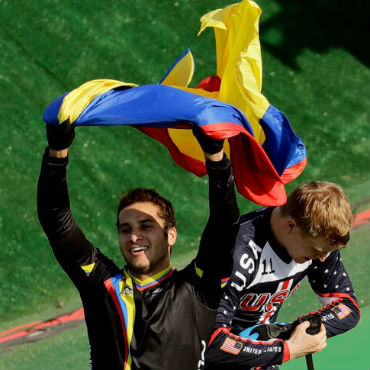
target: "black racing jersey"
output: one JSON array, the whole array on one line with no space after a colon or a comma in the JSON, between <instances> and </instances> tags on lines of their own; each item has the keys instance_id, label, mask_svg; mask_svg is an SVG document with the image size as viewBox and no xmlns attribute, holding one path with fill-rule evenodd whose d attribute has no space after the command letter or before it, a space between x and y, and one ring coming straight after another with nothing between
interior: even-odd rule
<instances>
[{"instance_id":1,"label":"black racing jersey","mask_svg":"<svg viewBox=\"0 0 370 370\"><path fill-rule=\"evenodd\" d=\"M38 186L38 210L39 218L57 259L79 291L84 308L90 346L92 369L117 370L129 369L188 370L202 368L206 346L212 332L222 290L221 286L230 275L233 264L233 250L239 222L239 212L237 206L230 161L226 158L220 162L207 162L209 182L210 217L202 235L197 257L186 267L179 272L170 266L164 271L143 282L134 278L126 268L121 269L88 241L71 215L66 177L66 167L69 160L51 158L44 154Z\"/></svg>"},{"instance_id":2,"label":"black racing jersey","mask_svg":"<svg viewBox=\"0 0 370 370\"><path fill-rule=\"evenodd\" d=\"M360 312L350 279L344 267L338 250L331 252L324 262L314 260L299 264L292 260L286 249L279 245L272 232L270 225L270 219L273 208L263 208L245 215L241 217L241 223L235 249L233 273L221 300L216 320L216 330L213 334L206 355L206 369L234 368L249 369L253 367L266 367L279 364L290 359L288 344L281 339L274 339L267 341L261 341L242 338L238 336L241 331L256 324L275 322L280 308L284 301L296 291L304 277L308 277L309 283L323 305L318 311L325 326L328 337L343 333L356 325L359 319Z\"/></svg>"}]
</instances>

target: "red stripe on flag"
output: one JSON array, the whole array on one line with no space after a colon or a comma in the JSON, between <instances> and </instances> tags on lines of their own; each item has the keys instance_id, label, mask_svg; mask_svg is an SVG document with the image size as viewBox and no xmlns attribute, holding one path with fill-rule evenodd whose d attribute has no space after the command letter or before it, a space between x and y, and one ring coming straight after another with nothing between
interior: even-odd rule
<instances>
[{"instance_id":1,"label":"red stripe on flag","mask_svg":"<svg viewBox=\"0 0 370 370\"><path fill-rule=\"evenodd\" d=\"M228 138L230 145L231 159L235 177L235 182L239 192L248 199L258 204L269 206L276 206L284 204L287 199L283 180L276 171L268 156L262 147L250 133L242 126L238 124L227 122L220 122L212 124L207 124L200 127L206 134L215 139L224 139ZM186 170L191 172L198 176L202 176L206 174L205 164L180 152L171 139L166 128L159 128L135 126L135 127L149 136L157 140L167 147L174 161ZM301 164L303 169L304 160Z\"/></svg>"},{"instance_id":2,"label":"red stripe on flag","mask_svg":"<svg viewBox=\"0 0 370 370\"><path fill-rule=\"evenodd\" d=\"M205 163L201 162L182 153L176 146L171 139L166 128L144 127L138 126L134 126L139 130L158 141L165 146L166 146L169 151L171 156L175 162L177 164L186 170L195 174L196 176L201 177L206 174L206 170Z\"/></svg>"},{"instance_id":3,"label":"red stripe on flag","mask_svg":"<svg viewBox=\"0 0 370 370\"><path fill-rule=\"evenodd\" d=\"M292 181L300 175L303 171L307 163L307 156L305 159L300 162L299 162L292 166L286 169L285 170L281 176L281 178L284 184L286 184Z\"/></svg>"}]
</instances>

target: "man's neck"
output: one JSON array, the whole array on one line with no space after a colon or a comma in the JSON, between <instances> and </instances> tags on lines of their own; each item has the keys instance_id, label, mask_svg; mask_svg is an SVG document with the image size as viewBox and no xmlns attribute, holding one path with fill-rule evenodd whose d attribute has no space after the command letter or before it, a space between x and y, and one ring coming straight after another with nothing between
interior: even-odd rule
<instances>
[{"instance_id":1,"label":"man's neck","mask_svg":"<svg viewBox=\"0 0 370 370\"><path fill-rule=\"evenodd\" d=\"M139 274L134 272L129 268L129 272L130 274L133 278L142 282L148 279L155 280L156 280L164 275L170 270L173 268L171 267L173 266L169 265L165 268L161 269L157 271L152 272L143 274Z\"/></svg>"}]
</instances>

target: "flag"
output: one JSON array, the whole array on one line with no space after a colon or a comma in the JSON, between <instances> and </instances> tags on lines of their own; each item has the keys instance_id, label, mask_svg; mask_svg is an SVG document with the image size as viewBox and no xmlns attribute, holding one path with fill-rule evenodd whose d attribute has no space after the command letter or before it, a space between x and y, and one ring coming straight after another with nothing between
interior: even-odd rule
<instances>
[{"instance_id":1,"label":"flag","mask_svg":"<svg viewBox=\"0 0 370 370\"><path fill-rule=\"evenodd\" d=\"M206 171L202 150L193 135L191 129L193 125L199 126L205 134L216 139L225 139L224 149L231 159L237 189L245 198L262 205L280 205L286 202L285 184L294 179L302 172L306 163L306 151L302 140L295 135L287 119L283 113L268 102L261 92L262 84L262 63L259 40L258 25L261 10L253 1L243 0L242 2L209 12L201 18L200 34L206 27L213 27L215 34L217 58L217 74L203 80L194 88L188 88L193 76L195 62L189 49L170 67L158 84L139 85L115 80L92 80L57 99L46 108L43 119L47 124L59 124L67 119L76 126L113 125L131 125L165 145L176 163L185 169L199 176L205 175Z\"/></svg>"},{"instance_id":2,"label":"flag","mask_svg":"<svg viewBox=\"0 0 370 370\"><path fill-rule=\"evenodd\" d=\"M340 303L333 307L332 310L337 316L341 321L343 319L352 313L352 310L347 306L342 303Z\"/></svg>"},{"instance_id":3,"label":"flag","mask_svg":"<svg viewBox=\"0 0 370 370\"><path fill-rule=\"evenodd\" d=\"M226 352L230 353L234 355L238 355L242 349L243 348L243 344L241 342L228 338L226 338L220 349Z\"/></svg>"}]
</instances>

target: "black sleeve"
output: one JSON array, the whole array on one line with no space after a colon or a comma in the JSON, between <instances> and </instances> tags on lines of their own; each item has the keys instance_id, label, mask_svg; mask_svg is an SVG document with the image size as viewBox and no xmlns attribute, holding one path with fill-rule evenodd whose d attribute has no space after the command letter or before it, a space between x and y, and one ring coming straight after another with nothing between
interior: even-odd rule
<instances>
[{"instance_id":1,"label":"black sleeve","mask_svg":"<svg viewBox=\"0 0 370 370\"><path fill-rule=\"evenodd\" d=\"M268 368L274 365L282 364L290 359L290 354L287 342L281 339L273 339L266 341L262 341L245 338L232 334L227 328L219 328L213 334L205 356L206 360L205 370L237 369L244 370L260 367L261 368Z\"/></svg>"},{"instance_id":2,"label":"black sleeve","mask_svg":"<svg viewBox=\"0 0 370 370\"><path fill-rule=\"evenodd\" d=\"M54 252L55 257L74 283L78 286L81 281L86 278L86 273L80 266L93 265L96 260L96 250L91 243L87 240L72 216L70 209L69 197L66 176L66 169L68 162L68 158L53 158L48 156L48 147L43 157L40 174L38 182L37 199L37 207L39 220Z\"/></svg>"},{"instance_id":3,"label":"black sleeve","mask_svg":"<svg viewBox=\"0 0 370 370\"><path fill-rule=\"evenodd\" d=\"M318 260L314 260L308 272L308 278L312 288L318 296L319 300L324 306L317 311L311 313L319 313L325 326L328 337L335 336L353 328L358 323L360 316L360 309L348 274L344 267L339 250L334 250L323 263Z\"/></svg>"},{"instance_id":4,"label":"black sleeve","mask_svg":"<svg viewBox=\"0 0 370 370\"><path fill-rule=\"evenodd\" d=\"M238 209L230 160L225 155L223 160L218 162L207 161L206 163L209 180L209 205L210 213L208 221L201 238L199 249L195 262L195 268L198 276L204 283L205 289L220 292L221 284L226 285L226 281L229 277L231 273L233 265L233 254L236 236L239 228L239 209Z\"/></svg>"}]
</instances>

